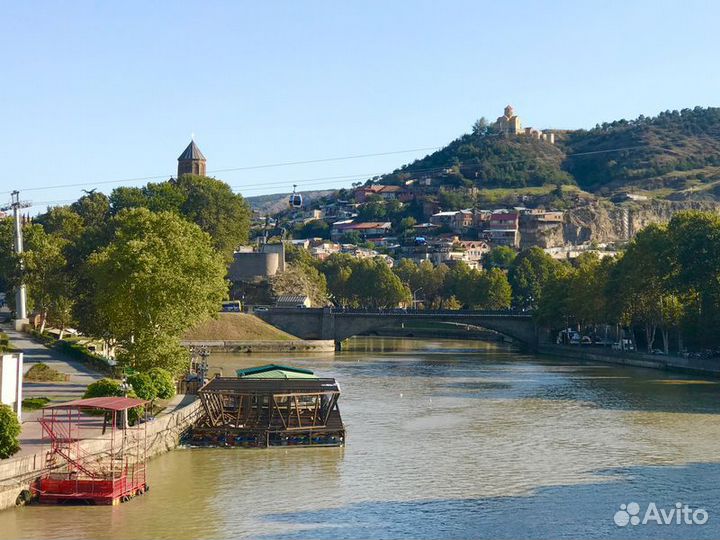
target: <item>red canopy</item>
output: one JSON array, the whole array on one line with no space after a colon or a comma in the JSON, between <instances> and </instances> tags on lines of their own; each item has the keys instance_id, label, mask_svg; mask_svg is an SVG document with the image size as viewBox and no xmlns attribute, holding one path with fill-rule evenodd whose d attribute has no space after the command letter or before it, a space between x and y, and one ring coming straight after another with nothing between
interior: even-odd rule
<instances>
[{"instance_id":1,"label":"red canopy","mask_svg":"<svg viewBox=\"0 0 720 540\"><path fill-rule=\"evenodd\" d=\"M81 399L55 405L51 405L44 408L65 409L100 409L116 411L121 411L149 403L145 400L136 398L120 397L97 397L95 398Z\"/></svg>"}]
</instances>

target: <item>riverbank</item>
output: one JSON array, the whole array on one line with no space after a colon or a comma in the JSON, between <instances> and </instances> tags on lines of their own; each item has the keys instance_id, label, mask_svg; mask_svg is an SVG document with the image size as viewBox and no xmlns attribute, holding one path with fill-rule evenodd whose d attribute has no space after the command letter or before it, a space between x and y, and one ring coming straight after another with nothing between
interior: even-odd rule
<instances>
[{"instance_id":1,"label":"riverbank","mask_svg":"<svg viewBox=\"0 0 720 540\"><path fill-rule=\"evenodd\" d=\"M184 346L206 347L213 352L238 353L306 353L335 352L335 342L332 340L303 340L295 339L284 341L264 341L256 340L252 341L232 340L184 340L180 343Z\"/></svg>"},{"instance_id":2,"label":"riverbank","mask_svg":"<svg viewBox=\"0 0 720 540\"><path fill-rule=\"evenodd\" d=\"M536 349L538 354L589 361L594 361L629 366L697 374L716 378L720 378L720 361L711 359L689 358L674 356L654 355L637 352L631 353L609 349L582 348L583 346L541 345Z\"/></svg>"},{"instance_id":3,"label":"riverbank","mask_svg":"<svg viewBox=\"0 0 720 540\"><path fill-rule=\"evenodd\" d=\"M19 457L0 460L0 510L14 507L21 493L25 490L29 490L32 483L42 474L48 470L45 463L46 453L41 449L35 453ZM173 449L178 445L182 436L189 428L201 413L200 400L195 400L186 406L152 420L147 425L147 457L153 457ZM90 457L106 452L109 440L105 439L88 439L81 442L81 449Z\"/></svg>"}]
</instances>

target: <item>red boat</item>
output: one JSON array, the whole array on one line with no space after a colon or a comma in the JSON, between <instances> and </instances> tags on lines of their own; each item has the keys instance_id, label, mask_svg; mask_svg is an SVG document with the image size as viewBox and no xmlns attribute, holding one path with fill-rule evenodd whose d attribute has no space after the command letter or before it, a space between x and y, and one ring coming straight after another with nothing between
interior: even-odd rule
<instances>
[{"instance_id":1,"label":"red boat","mask_svg":"<svg viewBox=\"0 0 720 540\"><path fill-rule=\"evenodd\" d=\"M146 401L128 397L100 397L72 401L44 408L40 422L43 429L43 438L49 445L46 461L45 473L38 479L33 489L40 503L74 503L114 505L146 492L148 488L146 477L147 443Z\"/></svg>"}]
</instances>

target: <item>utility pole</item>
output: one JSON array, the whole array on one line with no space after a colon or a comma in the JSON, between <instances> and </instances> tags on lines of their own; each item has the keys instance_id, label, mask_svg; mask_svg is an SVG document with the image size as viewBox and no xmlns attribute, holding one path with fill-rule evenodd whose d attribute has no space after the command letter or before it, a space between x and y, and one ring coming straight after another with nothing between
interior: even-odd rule
<instances>
[{"instance_id":1,"label":"utility pole","mask_svg":"<svg viewBox=\"0 0 720 540\"><path fill-rule=\"evenodd\" d=\"M24 201L20 201L20 192L16 190L11 193L11 204L0 209L4 211L12 209L15 223L15 253L20 256L23 252L23 239L20 209L32 206L30 202ZM21 259L20 265L21 277L21 281L16 294L16 313L15 326L17 330L21 330L24 324L28 324L27 313L26 288L22 275L24 267Z\"/></svg>"}]
</instances>

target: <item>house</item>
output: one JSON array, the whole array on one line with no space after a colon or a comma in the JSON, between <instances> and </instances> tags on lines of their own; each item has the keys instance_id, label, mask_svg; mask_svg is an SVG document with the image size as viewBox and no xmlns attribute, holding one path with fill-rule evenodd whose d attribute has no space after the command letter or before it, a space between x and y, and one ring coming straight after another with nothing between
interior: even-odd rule
<instances>
[{"instance_id":1,"label":"house","mask_svg":"<svg viewBox=\"0 0 720 540\"><path fill-rule=\"evenodd\" d=\"M461 260L467 263L472 267L477 267L484 254L490 251L490 247L485 241L458 241L456 244L462 252Z\"/></svg>"},{"instance_id":2,"label":"house","mask_svg":"<svg viewBox=\"0 0 720 540\"><path fill-rule=\"evenodd\" d=\"M275 306L281 308L307 308L311 307L311 303L310 298L306 295L281 295L276 298Z\"/></svg>"},{"instance_id":3,"label":"house","mask_svg":"<svg viewBox=\"0 0 720 540\"><path fill-rule=\"evenodd\" d=\"M350 219L345 221L337 222L332 225L331 236L332 240L336 240L347 234L353 232L358 232L363 239L370 239L389 235L392 226L390 222L362 222L356 223Z\"/></svg>"},{"instance_id":4,"label":"house","mask_svg":"<svg viewBox=\"0 0 720 540\"><path fill-rule=\"evenodd\" d=\"M465 210L446 211L435 213L430 218L430 223L439 226L445 226L450 228L455 231L459 231L472 227L474 223L474 215L471 209L463 209Z\"/></svg>"},{"instance_id":5,"label":"house","mask_svg":"<svg viewBox=\"0 0 720 540\"><path fill-rule=\"evenodd\" d=\"M519 243L519 215L515 212L499 211L491 214L488 227L486 230L486 238L496 245L502 245L514 247L518 247Z\"/></svg>"},{"instance_id":6,"label":"house","mask_svg":"<svg viewBox=\"0 0 720 540\"><path fill-rule=\"evenodd\" d=\"M359 203L366 203L373 195L384 200L398 200L401 202L408 202L414 198L414 194L404 187L402 186L373 184L375 185L366 186L359 188L355 191L355 200Z\"/></svg>"}]
</instances>

